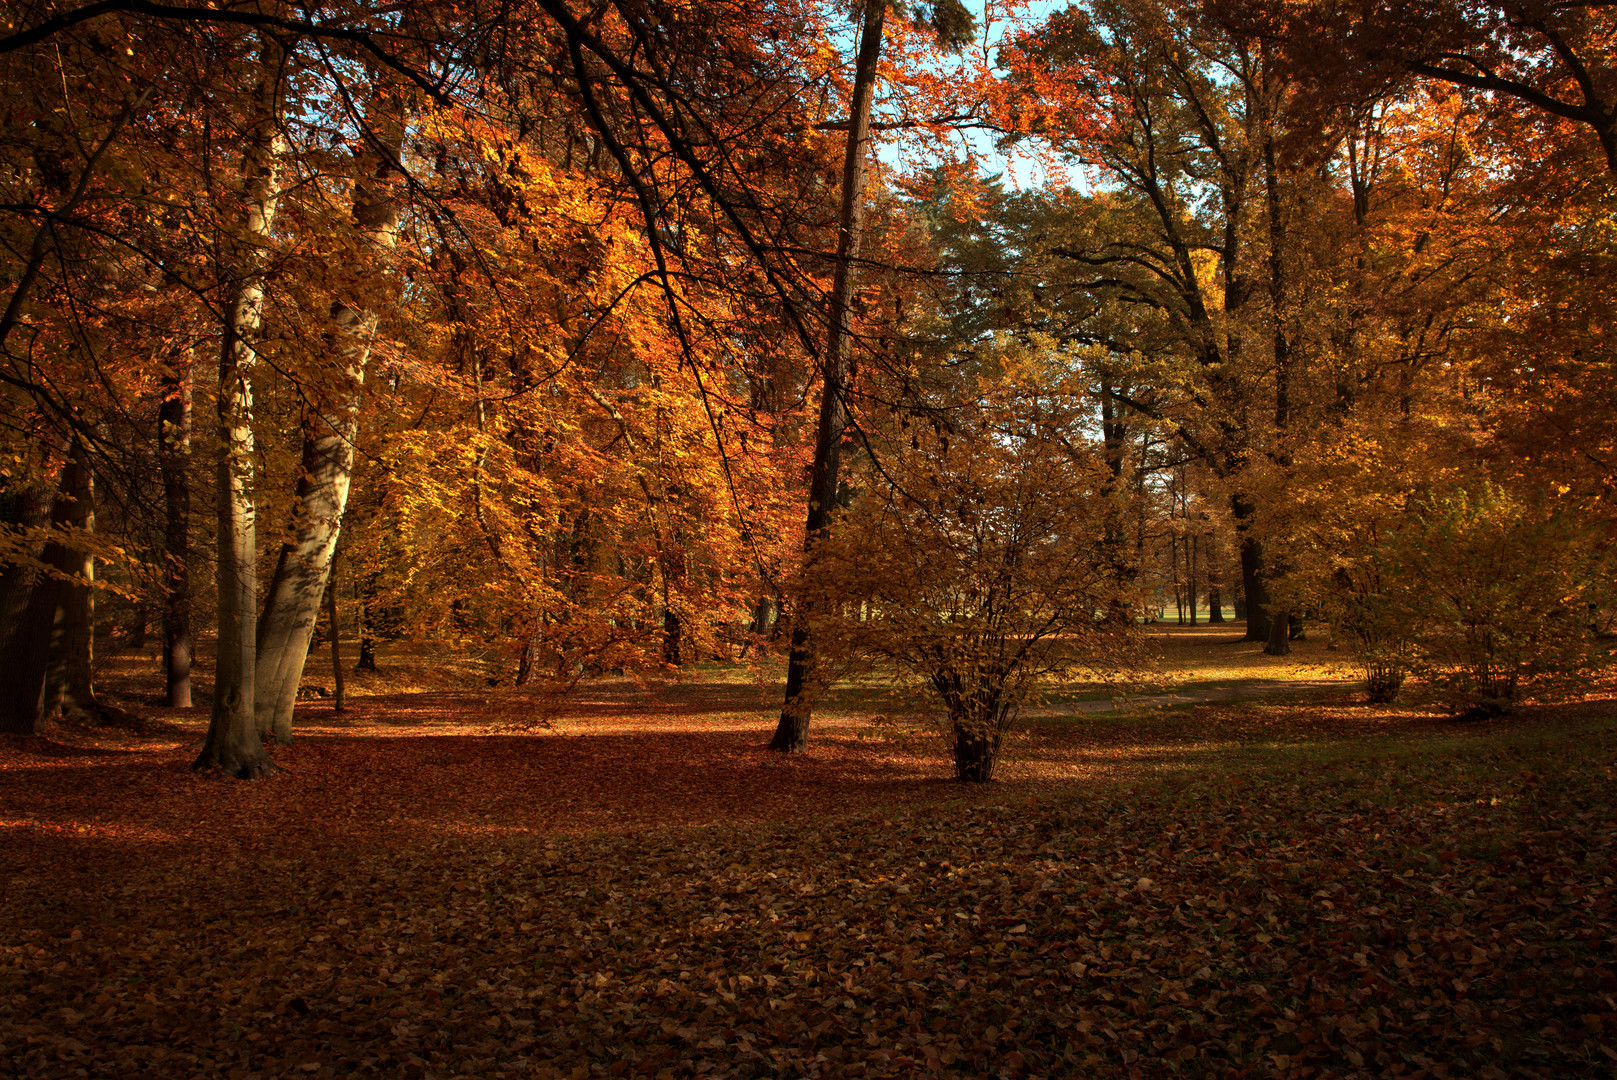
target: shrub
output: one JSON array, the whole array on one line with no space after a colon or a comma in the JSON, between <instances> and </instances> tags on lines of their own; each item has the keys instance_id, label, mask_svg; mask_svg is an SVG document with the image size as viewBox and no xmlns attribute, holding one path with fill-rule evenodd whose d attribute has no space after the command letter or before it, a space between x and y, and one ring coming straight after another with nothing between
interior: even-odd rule
<instances>
[{"instance_id":1,"label":"shrub","mask_svg":"<svg viewBox=\"0 0 1617 1080\"><path fill-rule=\"evenodd\" d=\"M984 378L975 398L949 411L950 421L898 419L877 445L882 466L839 518L830 538L816 547L807 568L816 620L812 634L822 658L844 664L890 664L942 712L958 780L991 780L1006 733L1026 699L1043 681L1103 663L1132 638L1133 619L1106 618L1109 612L1132 610L1104 549L1108 476L1094 454L1083 449L1081 402L1045 385L1031 385L1011 377Z\"/></svg>"},{"instance_id":2,"label":"shrub","mask_svg":"<svg viewBox=\"0 0 1617 1080\"><path fill-rule=\"evenodd\" d=\"M1474 716L1507 711L1525 688L1562 689L1607 658L1595 636L1594 613L1608 602L1611 576L1605 540L1573 507L1537 506L1489 483L1469 490L1462 488L1418 501L1380 554L1395 605L1410 612L1415 620L1409 635L1418 646L1418 668L1443 700L1462 713Z\"/></svg>"}]
</instances>

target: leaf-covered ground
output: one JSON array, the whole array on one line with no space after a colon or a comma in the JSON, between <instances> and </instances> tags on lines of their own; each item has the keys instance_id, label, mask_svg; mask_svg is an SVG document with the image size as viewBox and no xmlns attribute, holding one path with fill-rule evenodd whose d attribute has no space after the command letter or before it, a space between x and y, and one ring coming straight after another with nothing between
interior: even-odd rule
<instances>
[{"instance_id":1,"label":"leaf-covered ground","mask_svg":"<svg viewBox=\"0 0 1617 1080\"><path fill-rule=\"evenodd\" d=\"M758 749L767 731L730 689L698 687L647 699L622 689L588 700L553 733L501 732L511 700L415 695L375 699L347 720L311 708L299 744L277 752L288 772L250 785L189 774L200 719L181 716L146 736L55 736L0 747L0 1076L1168 1076L1612 1076L1617 1063L1612 867L1617 716L1610 703L1534 711L1484 732L1412 710L1369 710L1342 698L1232 704L1046 724L1023 741L1001 784L962 792L930 742L877 739L846 718L819 725L810 754L783 762Z\"/></svg>"}]
</instances>

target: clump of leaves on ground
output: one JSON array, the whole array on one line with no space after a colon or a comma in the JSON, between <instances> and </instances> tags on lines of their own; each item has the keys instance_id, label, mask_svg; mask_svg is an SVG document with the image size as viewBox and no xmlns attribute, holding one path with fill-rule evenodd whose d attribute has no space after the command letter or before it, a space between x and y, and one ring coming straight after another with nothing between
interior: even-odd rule
<instances>
[{"instance_id":1,"label":"clump of leaves on ground","mask_svg":"<svg viewBox=\"0 0 1617 1080\"><path fill-rule=\"evenodd\" d=\"M11 1076L767 1077L772 1076L1606 1076L1617 1061L1612 868L1617 726L1599 720L1569 735L1474 742L1469 749L1321 763L1250 765L1177 781L1120 784L999 805L953 805L772 824L562 837L404 832L360 850L318 850L295 839L218 861L203 849L132 850L118 873L76 876L66 867L13 880L0 953L0 1074Z\"/></svg>"}]
</instances>

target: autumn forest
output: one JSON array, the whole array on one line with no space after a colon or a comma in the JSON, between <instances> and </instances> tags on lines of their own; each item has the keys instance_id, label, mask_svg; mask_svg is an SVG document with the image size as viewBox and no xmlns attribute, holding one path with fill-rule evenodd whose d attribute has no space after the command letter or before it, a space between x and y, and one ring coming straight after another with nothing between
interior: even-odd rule
<instances>
[{"instance_id":1,"label":"autumn forest","mask_svg":"<svg viewBox=\"0 0 1617 1080\"><path fill-rule=\"evenodd\" d=\"M1612 865L1617 757L1617 366L1617 18L1603 5L1525 0L1083 0L1070 6L1016 0L335 2L14 0L0 24L0 907L0 1076L850 1076L1565 1077L1617 1068Z\"/></svg>"}]
</instances>

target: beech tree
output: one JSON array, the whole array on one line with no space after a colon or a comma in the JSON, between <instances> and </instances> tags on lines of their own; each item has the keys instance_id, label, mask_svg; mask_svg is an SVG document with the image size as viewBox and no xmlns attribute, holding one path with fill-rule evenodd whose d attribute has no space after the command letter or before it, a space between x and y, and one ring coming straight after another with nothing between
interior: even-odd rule
<instances>
[{"instance_id":1,"label":"beech tree","mask_svg":"<svg viewBox=\"0 0 1617 1080\"><path fill-rule=\"evenodd\" d=\"M792 233L822 227L800 198L820 160L811 125L791 120L805 80L798 52L750 32L715 55L697 43L723 39L738 9L696 11L644 70L620 60L675 25L629 4L592 25L557 5L510 12L544 30L521 48L487 53L487 69L465 67L481 23L423 19L409 36L366 7L303 18L276 7L248 12L119 10L105 5L13 26L0 51L18 71L36 59L64 57L82 67L14 81L34 115L61 117L59 83L151 81L161 108L116 96L77 163L68 149L86 133L63 129L34 142L51 169L11 173L46 194L19 191L8 227L36 238L13 274L6 328L15 431L57 422L62 432L94 428L95 380L34 379L41 343L72 342L77 314L63 305L85 264L67 257L63 236L145 269L105 294L140 326L168 325L168 339L106 338L107 355L156 414L163 478L172 701L184 701L191 461L217 462L219 660L213 730L198 764L256 776L269 768L256 729L283 737L360 444L393 436L404 405L435 435L472 416L484 456L515 435L525 464L567 439L605 449L568 498L580 509L599 499L599 465L631 477L652 462L621 525L654 533L653 558L608 565L511 557L571 510L541 497L507 513L478 513L480 540L506 569L543 566L522 588L540 597L571 591L573 613L599 625L634 623L602 600L646 590L679 641L701 642L734 613L695 599L742 585L736 557L764 561L740 536L776 536L767 508L784 497L767 436L753 453L727 400L739 337L729 327L750 308L762 343L779 319L781 289L807 295L789 252L811 248ZM219 423L196 445L186 439L187 368L197 334L178 334L177 295L219 318ZM6 484L17 560L42 558L54 481L69 441L57 436L37 460L38 494L18 480ZM434 288L447 274L461 276L453 310L467 331L449 342L417 331L394 305L411 279ZM51 607L49 575L8 558L6 634L29 634L25 611ZM771 139L788 185L777 203L724 155L756 153ZM261 613L255 583L260 519L290 524ZM570 389L565 410L513 410L512 425L492 417L505 401L541 398L569 368L590 377ZM468 474L473 504L527 498L532 490L479 476L487 455ZM750 80L770 62L784 75L775 93L734 96L720 71ZM380 355L393 401L383 407L360 396L361 374ZM709 134L730 123L759 134L750 143L690 136L683 124L700 109ZM640 127L634 93L647 93L685 117ZM711 543L668 509L701 520L727 501ZM470 160L510 171L480 189L467 186ZM541 288L518 297L511 282L547 257ZM667 236L702 236L701 220L728 222L729 236L670 245ZM96 170L127 127L129 168ZM625 370L609 359L630 338L653 343ZM169 237L222 237L218 261ZM139 187L138 176L163 176L174 197L160 203ZM668 184L671 199L621 200L647 184ZM496 247L473 246L486 220L505 233ZM88 189L102 218L69 218ZM413 368L400 363L399 340L421 345ZM240 159L219 154L219 134L233 132ZM19 327L30 336L31 357L9 350ZM53 393L58 386L85 387L84 403ZM679 145L673 171L660 166L669 139ZM738 237L753 269L733 272ZM610 270L581 291L586 264ZM573 616L555 609L543 621L556 628ZM578 424L578 410L601 410L597 421ZM565 219L559 244L543 230ZM711 95L690 94L708 76ZM453 579L458 596L476 585Z\"/></svg>"},{"instance_id":2,"label":"beech tree","mask_svg":"<svg viewBox=\"0 0 1617 1080\"><path fill-rule=\"evenodd\" d=\"M1161 392L1152 400L1113 393L1117 404L1170 423L1176 437L1226 482L1239 535L1250 640L1269 640L1270 615L1264 545L1249 526L1258 505L1240 477L1255 457L1278 452L1277 433L1289 421L1285 336L1276 332L1277 297L1270 255L1278 238L1278 193L1269 198L1274 115L1284 94L1284 77L1256 43L1201 26L1188 13L1145 2L1119 2L1052 15L1046 33L1021 39L1007 52L1015 77L1043 90L1022 104L1010 122L1103 173L1108 187L1083 205L1044 250L1065 262L1078 288L1144 314L1122 338L1104 336L1104 324L1091 326L1090 337L1124 356L1146 354L1156 364L1176 358L1178 370L1155 380Z\"/></svg>"},{"instance_id":3,"label":"beech tree","mask_svg":"<svg viewBox=\"0 0 1617 1080\"><path fill-rule=\"evenodd\" d=\"M356 241L349 249L363 267L332 304L331 325L322 338L325 365L304 382L296 492L286 539L282 543L256 632L255 716L258 729L283 743L291 741L293 704L331 570L351 483L363 383L383 305L399 294L385 256L396 246L399 223L404 121L401 108L386 101L386 87L375 92L364 120L368 142L356 156L351 202Z\"/></svg>"}]
</instances>

